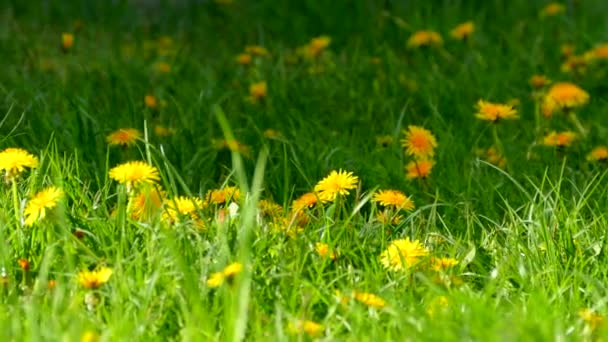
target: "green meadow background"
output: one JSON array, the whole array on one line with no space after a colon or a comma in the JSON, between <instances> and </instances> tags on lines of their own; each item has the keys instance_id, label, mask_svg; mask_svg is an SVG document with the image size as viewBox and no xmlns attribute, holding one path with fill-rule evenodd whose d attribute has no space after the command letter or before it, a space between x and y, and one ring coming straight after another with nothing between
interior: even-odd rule
<instances>
[{"instance_id":1,"label":"green meadow background","mask_svg":"<svg viewBox=\"0 0 608 342\"><path fill-rule=\"evenodd\" d=\"M7 341L34 340L283 340L480 340L601 340L607 330L578 314L583 308L595 311L600 322L607 309L606 211L607 204L606 164L587 161L586 154L598 145L608 144L608 64L605 60L578 72L563 72L561 46L571 43L578 55L608 41L608 2L599 0L565 1L565 11L555 16L541 16L547 1L235 1L228 4L210 1L11 1L0 5L0 148L21 147L40 157L41 166L27 175L19 189L22 201L49 183L63 188L67 196L49 221L25 229L15 220L10 184L0 190L0 339ZM149 160L160 169L163 187L172 195L200 195L229 183L250 191L239 218L226 227L216 224L201 232L139 224L112 212L124 210L124 193L108 177L108 169L129 160ZM333 170L353 171L361 185L339 203L314 208L313 219L296 237L263 230L253 212L257 198L273 200L288 211L291 203ZM542 137L551 130L577 130L559 114L538 124L529 78L536 74L575 83L590 94L590 102L576 113L588 133L564 150L542 145ZM460 263L448 274L459 280L440 284L424 272L403 275L383 269L378 256L391 240L407 237L420 240L436 255L456 258ZM407 180L404 168L408 160L399 141L408 125L424 126L437 137L436 164L427 180ZM477 151L494 145L492 124L474 118L478 99L504 103L517 98L520 120L500 122L496 127L508 163L504 170L482 160ZM378 209L368 200L375 189L397 189L412 197L417 209L389 228L372 219ZM110 281L94 292L101 302L91 311L83 302L88 293L75 280L79 270L107 264L114 272ZM232 261L242 261L246 270L233 285L210 290L204 280ZM359 304L342 305L335 295L355 290L373 293L387 301L382 310ZM332 40L319 61L294 60L297 48L324 34ZM147 134L134 148L109 147L107 134L130 126ZM438 48L407 48L409 35L424 28L439 32L445 42ZM250 45L261 45L270 52L245 67L234 59ZM311 319L324 327L317 336L290 332L289 322ZM476 30L466 42L450 38L449 30L470 19ZM213 143L231 136L250 148L251 153L238 155ZM321 238L340 253L335 261L319 258L313 247ZM266 81L268 95L256 104L248 100L250 84ZM74 45L66 51L61 48L61 34L74 33ZM161 104L157 110L145 107L144 96L153 94ZM439 313L428 312L440 296L450 303ZM172 134L163 138L153 132L157 126L172 128ZM25 273L16 260L28 258L32 268ZM161 61L171 65L168 74L156 70ZM270 139L263 134L271 128L283 136ZM392 136L392 143L378 144L378 136ZM52 292L44 285L50 278L58 282ZM86 232L84 240L74 237L75 228ZM28 243L14 245L15 236Z\"/></svg>"}]
</instances>

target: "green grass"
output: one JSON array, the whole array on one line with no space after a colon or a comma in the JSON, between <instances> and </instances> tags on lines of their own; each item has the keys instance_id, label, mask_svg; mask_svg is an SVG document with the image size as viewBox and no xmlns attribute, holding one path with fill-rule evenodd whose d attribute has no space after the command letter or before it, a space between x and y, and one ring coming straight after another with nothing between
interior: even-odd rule
<instances>
[{"instance_id":1,"label":"green grass","mask_svg":"<svg viewBox=\"0 0 608 342\"><path fill-rule=\"evenodd\" d=\"M21 147L39 158L39 167L24 172L15 184L9 181L0 186L0 340L80 340L88 331L103 340L600 340L608 330L581 319L580 310L590 308L602 317L608 311L606 163L586 161L586 154L596 146L608 144L607 60L591 62L583 73L562 71L561 45L572 43L578 55L608 41L608 1L566 1L564 14L540 17L545 1L235 1L227 6L212 1L160 1L158 4L137 5L129 1L48 2L40 4L12 0L0 9L0 148ZM542 137L551 130L579 131L564 114L539 118L529 78L540 73L556 82L569 81L589 92L590 101L575 113L587 132L571 146L559 149L542 145ZM132 218L126 187L109 178L108 170L131 159L152 163L161 175L158 184L168 195L161 210L141 222ZM333 170L345 169L360 178L358 187L336 201L306 209L307 223L294 235L277 216L288 216L293 202ZM386 270L379 258L392 240L409 238L420 241L430 250L430 256L457 258L458 265L440 274L423 267L427 260L405 272ZM196 207L195 214L206 222L203 230L190 220L171 225L163 216L177 195L205 198L208 191L234 185L240 189L238 217L222 220L228 214L224 205ZM412 158L405 155L400 140L408 125L424 126L436 136L435 165L428 180L406 180L404 167ZM381 208L370 199L376 189L399 189L415 201L413 212L404 212L400 224L383 224L375 218ZM23 223L24 208L35 193L54 184L66 193L43 220L26 227ZM499 122L496 126L474 118L478 99L502 103L519 98L519 120ZM106 265L114 271L109 281L93 291L76 281L80 271ZM416 30L434 29L444 37L440 48L407 49L407 40ZM332 44L316 60L295 59L296 50L315 36L328 35ZM136 127L144 136L132 147L109 147L106 136L119 128ZM215 289L206 285L211 274L240 261L244 270L232 280ZM384 308L371 308L352 299L343 305L336 291L349 297L352 291L374 293L387 303ZM508 163L503 169L490 164L476 153L499 142ZM238 65L234 59L247 45L264 45L269 56L255 57L249 66ZM311 320L324 326L316 337L294 333L287 327L299 320ZM449 31L459 23L472 20L476 30L467 42L450 38ZM281 213L274 214L279 231L270 224L274 217L260 217L258 203L261 198L281 204ZM253 104L249 99L249 85L264 80L268 85L267 97ZM235 139L249 148L249 154L217 148L217 141ZM325 242L338 253L336 260L319 257L314 243ZM63 31L74 33L74 45L65 52L60 48ZM156 109L146 108L144 96L155 95L161 105ZM167 62L172 69L166 75L155 69L159 62ZM157 125L171 128L170 136L155 135ZM380 145L377 136L392 136L392 143ZM283 136L271 139L263 135L268 128ZM28 259L29 271L21 269L18 260Z\"/></svg>"}]
</instances>

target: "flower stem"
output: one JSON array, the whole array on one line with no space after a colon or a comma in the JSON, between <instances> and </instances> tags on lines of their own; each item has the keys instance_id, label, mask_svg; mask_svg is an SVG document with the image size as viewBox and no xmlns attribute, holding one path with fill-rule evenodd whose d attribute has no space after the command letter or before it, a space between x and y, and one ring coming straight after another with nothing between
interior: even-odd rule
<instances>
[{"instance_id":1,"label":"flower stem","mask_svg":"<svg viewBox=\"0 0 608 342\"><path fill-rule=\"evenodd\" d=\"M579 131L582 137L584 137L587 135L587 131L586 130L578 119L578 118L575 112L571 110L568 116L569 118L573 123Z\"/></svg>"},{"instance_id":2,"label":"flower stem","mask_svg":"<svg viewBox=\"0 0 608 342\"><path fill-rule=\"evenodd\" d=\"M17 182L13 177L12 182L13 203L14 208L14 212L17 222L21 223L20 212L20 208L18 194Z\"/></svg>"}]
</instances>

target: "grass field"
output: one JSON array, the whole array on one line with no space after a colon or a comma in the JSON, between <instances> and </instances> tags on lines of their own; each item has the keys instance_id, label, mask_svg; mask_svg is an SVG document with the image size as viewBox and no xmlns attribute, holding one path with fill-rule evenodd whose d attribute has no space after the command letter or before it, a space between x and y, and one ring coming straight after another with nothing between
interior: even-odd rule
<instances>
[{"instance_id":1,"label":"grass field","mask_svg":"<svg viewBox=\"0 0 608 342\"><path fill-rule=\"evenodd\" d=\"M608 311L607 207L608 125L608 2L600 0L544 1L361 1L114 1L10 1L1 8L0 147L0 341L264 340L387 341L603 340L608 331L603 318Z\"/></svg>"}]
</instances>

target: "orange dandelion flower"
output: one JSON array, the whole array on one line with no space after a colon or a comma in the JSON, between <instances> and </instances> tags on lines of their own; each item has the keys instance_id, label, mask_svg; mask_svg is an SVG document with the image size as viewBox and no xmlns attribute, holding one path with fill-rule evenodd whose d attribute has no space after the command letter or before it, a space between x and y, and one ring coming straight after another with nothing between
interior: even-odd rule
<instances>
[{"instance_id":1,"label":"orange dandelion flower","mask_svg":"<svg viewBox=\"0 0 608 342\"><path fill-rule=\"evenodd\" d=\"M318 200L318 198L316 194L312 192L309 192L304 194L297 199L293 201L292 205L292 209L295 211L299 211L305 208L310 208L317 204Z\"/></svg>"},{"instance_id":2,"label":"orange dandelion flower","mask_svg":"<svg viewBox=\"0 0 608 342\"><path fill-rule=\"evenodd\" d=\"M450 35L454 38L459 40L463 40L466 39L471 36L475 29L474 23L472 21L468 21L463 23L456 26L455 28L450 31Z\"/></svg>"},{"instance_id":3,"label":"orange dandelion flower","mask_svg":"<svg viewBox=\"0 0 608 342\"><path fill-rule=\"evenodd\" d=\"M412 267L419 263L421 259L425 257L429 254L429 250L417 240L411 241L409 237L408 238L391 241L386 250L381 253L380 260L383 266L388 269L395 271L401 271Z\"/></svg>"},{"instance_id":4,"label":"orange dandelion flower","mask_svg":"<svg viewBox=\"0 0 608 342\"><path fill-rule=\"evenodd\" d=\"M209 190L205 196L206 202L215 205L220 205L225 204L229 202L237 202L240 197L240 189L235 186L228 186L221 189L217 189Z\"/></svg>"},{"instance_id":5,"label":"orange dandelion flower","mask_svg":"<svg viewBox=\"0 0 608 342\"><path fill-rule=\"evenodd\" d=\"M24 258L22 258L18 260L19 267L24 271L28 272L30 268L30 264L28 260Z\"/></svg>"},{"instance_id":6,"label":"orange dandelion flower","mask_svg":"<svg viewBox=\"0 0 608 342\"><path fill-rule=\"evenodd\" d=\"M411 48L415 48L427 46L438 46L442 44L443 40L440 34L434 31L428 30L422 30L416 32L411 35L407 42L407 46Z\"/></svg>"},{"instance_id":7,"label":"orange dandelion flower","mask_svg":"<svg viewBox=\"0 0 608 342\"><path fill-rule=\"evenodd\" d=\"M427 129L417 126L410 125L407 130L403 131L405 137L400 141L405 149L407 154L419 158L423 158L432 157L434 154L434 150L437 146L437 142L435 136Z\"/></svg>"},{"instance_id":8,"label":"orange dandelion flower","mask_svg":"<svg viewBox=\"0 0 608 342\"><path fill-rule=\"evenodd\" d=\"M254 102L262 99L266 97L267 95L267 83L264 81L256 83L250 85L249 90L251 98Z\"/></svg>"},{"instance_id":9,"label":"orange dandelion flower","mask_svg":"<svg viewBox=\"0 0 608 342\"><path fill-rule=\"evenodd\" d=\"M595 148L587 155L587 160L590 161L604 161L608 160L608 147L604 146L599 146Z\"/></svg>"},{"instance_id":10,"label":"orange dandelion flower","mask_svg":"<svg viewBox=\"0 0 608 342\"><path fill-rule=\"evenodd\" d=\"M545 100L557 108L564 109L571 109L585 105L589 100L589 94L585 91L576 85L568 82L560 82L562 83L557 83L550 87L546 95Z\"/></svg>"},{"instance_id":11,"label":"orange dandelion flower","mask_svg":"<svg viewBox=\"0 0 608 342\"><path fill-rule=\"evenodd\" d=\"M529 82L532 87L536 89L540 89L545 87L551 83L551 82L546 76L542 75L534 75L530 78Z\"/></svg>"},{"instance_id":12,"label":"orange dandelion flower","mask_svg":"<svg viewBox=\"0 0 608 342\"><path fill-rule=\"evenodd\" d=\"M570 146L578 136L575 133L570 131L565 131L563 132L551 132L545 136L543 140L543 144L547 146L564 147Z\"/></svg>"},{"instance_id":13,"label":"orange dandelion flower","mask_svg":"<svg viewBox=\"0 0 608 342\"><path fill-rule=\"evenodd\" d=\"M315 245L315 250L320 257L324 258L328 258L332 260L336 260L337 256L336 252L331 250L328 244L319 242L318 241Z\"/></svg>"},{"instance_id":14,"label":"orange dandelion flower","mask_svg":"<svg viewBox=\"0 0 608 342\"><path fill-rule=\"evenodd\" d=\"M394 207L398 209L402 209L408 211L414 210L414 202L402 192L397 190L379 190L374 194L372 198L372 202L378 203L383 206L388 207Z\"/></svg>"},{"instance_id":15,"label":"orange dandelion flower","mask_svg":"<svg viewBox=\"0 0 608 342\"><path fill-rule=\"evenodd\" d=\"M590 58L595 59L608 59L608 43L606 43L595 47L589 52Z\"/></svg>"},{"instance_id":16,"label":"orange dandelion flower","mask_svg":"<svg viewBox=\"0 0 608 342\"><path fill-rule=\"evenodd\" d=\"M334 201L338 195L345 196L349 195L349 190L356 189L358 182L358 177L351 172L344 171L340 169L339 171L332 170L329 175L317 183L317 185L313 188L319 199L324 203Z\"/></svg>"},{"instance_id":17,"label":"orange dandelion flower","mask_svg":"<svg viewBox=\"0 0 608 342\"><path fill-rule=\"evenodd\" d=\"M251 55L246 53L242 53L242 54L237 55L236 60L237 63L243 65L250 65L252 61L252 57Z\"/></svg>"},{"instance_id":18,"label":"orange dandelion flower","mask_svg":"<svg viewBox=\"0 0 608 342\"><path fill-rule=\"evenodd\" d=\"M106 140L110 145L121 146L133 146L142 135L140 131L136 129L132 128L124 128L113 132L107 136Z\"/></svg>"},{"instance_id":19,"label":"orange dandelion flower","mask_svg":"<svg viewBox=\"0 0 608 342\"><path fill-rule=\"evenodd\" d=\"M406 178L410 179L423 178L427 178L430 174L435 163L433 160L425 159L417 160L409 162L405 167L406 171Z\"/></svg>"},{"instance_id":20,"label":"orange dandelion flower","mask_svg":"<svg viewBox=\"0 0 608 342\"><path fill-rule=\"evenodd\" d=\"M510 120L519 118L517 114L517 110L514 109L512 105L487 102L483 100L479 100L477 104L476 104L478 111L475 115L476 118L483 120L490 121L494 123L498 122L500 120Z\"/></svg>"},{"instance_id":21,"label":"orange dandelion flower","mask_svg":"<svg viewBox=\"0 0 608 342\"><path fill-rule=\"evenodd\" d=\"M541 16L545 17L546 16L554 16L559 14L565 12L566 7L562 4L554 2L547 4L541 11Z\"/></svg>"},{"instance_id":22,"label":"orange dandelion flower","mask_svg":"<svg viewBox=\"0 0 608 342\"><path fill-rule=\"evenodd\" d=\"M62 33L61 38L61 46L64 51L68 51L69 50L73 47L74 41L74 35L71 33Z\"/></svg>"},{"instance_id":23,"label":"orange dandelion flower","mask_svg":"<svg viewBox=\"0 0 608 342\"><path fill-rule=\"evenodd\" d=\"M158 108L159 107L159 103L155 96L153 95L147 94L149 95L145 95L144 100L145 106L150 109L154 110Z\"/></svg>"}]
</instances>

